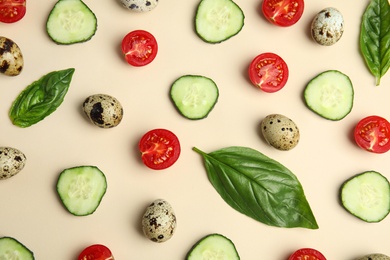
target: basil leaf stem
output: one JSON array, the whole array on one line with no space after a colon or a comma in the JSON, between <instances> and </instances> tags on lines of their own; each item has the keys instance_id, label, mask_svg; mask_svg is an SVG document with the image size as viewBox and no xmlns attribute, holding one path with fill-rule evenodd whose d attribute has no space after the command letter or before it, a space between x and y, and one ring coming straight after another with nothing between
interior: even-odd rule
<instances>
[{"instance_id":1,"label":"basil leaf stem","mask_svg":"<svg viewBox=\"0 0 390 260\"><path fill-rule=\"evenodd\" d=\"M14 101L9 112L9 116L13 124L23 128L28 127L39 122L52 113L61 105L68 90L75 69L71 68L63 70L51 72L45 75L25 88Z\"/></svg>"},{"instance_id":2,"label":"basil leaf stem","mask_svg":"<svg viewBox=\"0 0 390 260\"><path fill-rule=\"evenodd\" d=\"M390 5L388 0L371 0L364 13L361 21L360 40L360 48L367 66L376 79L376 85L379 86L380 84L381 77L383 77L390 67Z\"/></svg>"},{"instance_id":3,"label":"basil leaf stem","mask_svg":"<svg viewBox=\"0 0 390 260\"><path fill-rule=\"evenodd\" d=\"M211 153L206 153L195 147L192 149L203 157L209 180L216 190L225 201L229 205L236 210L258 221L271 226L292 228L293 227L301 227L311 229L318 229L317 223L310 207L307 201L302 187L296 176L288 169L276 161L253 149L245 147L234 146L215 151Z\"/></svg>"}]
</instances>

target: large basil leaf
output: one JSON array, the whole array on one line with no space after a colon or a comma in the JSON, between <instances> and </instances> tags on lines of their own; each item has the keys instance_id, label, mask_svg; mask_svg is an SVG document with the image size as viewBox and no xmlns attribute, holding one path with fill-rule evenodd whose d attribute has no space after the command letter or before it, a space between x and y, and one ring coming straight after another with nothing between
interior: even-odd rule
<instances>
[{"instance_id":1,"label":"large basil leaf","mask_svg":"<svg viewBox=\"0 0 390 260\"><path fill-rule=\"evenodd\" d=\"M64 70L51 72L45 75L25 88L14 101L9 112L9 116L13 124L20 127L28 127L42 120L56 110L62 103L70 85L73 74L75 70L72 68Z\"/></svg>"},{"instance_id":2,"label":"large basil leaf","mask_svg":"<svg viewBox=\"0 0 390 260\"><path fill-rule=\"evenodd\" d=\"M209 180L220 195L229 205L238 211L254 219L270 226L285 227L300 227L312 229L318 229L317 223L310 207L307 201L302 187L296 176L288 169L276 161L251 148L241 147L228 147L210 153L206 153L196 148L192 148L203 157Z\"/></svg>"},{"instance_id":3,"label":"large basil leaf","mask_svg":"<svg viewBox=\"0 0 390 260\"><path fill-rule=\"evenodd\" d=\"M380 85L380 79L388 70L390 66L390 5L388 0L371 0L362 17L360 36L360 48L366 63L370 71L376 78L376 86Z\"/></svg>"}]
</instances>

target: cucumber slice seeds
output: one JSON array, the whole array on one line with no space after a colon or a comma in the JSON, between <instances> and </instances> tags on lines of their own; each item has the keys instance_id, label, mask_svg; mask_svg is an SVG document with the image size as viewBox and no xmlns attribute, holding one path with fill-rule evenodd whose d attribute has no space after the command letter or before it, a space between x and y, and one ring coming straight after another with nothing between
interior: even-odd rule
<instances>
[{"instance_id":1,"label":"cucumber slice seeds","mask_svg":"<svg viewBox=\"0 0 390 260\"><path fill-rule=\"evenodd\" d=\"M0 240L0 259L4 259L5 260L9 259L28 260L34 260L35 258L33 252L20 242L14 238L10 237L1 237Z\"/></svg>"},{"instance_id":2,"label":"cucumber slice seeds","mask_svg":"<svg viewBox=\"0 0 390 260\"><path fill-rule=\"evenodd\" d=\"M352 83L348 76L337 70L331 70L320 73L309 82L304 91L304 98L306 103L310 110L322 117L329 120L336 121L340 120L347 116L352 111L354 96L354 91Z\"/></svg>"},{"instance_id":3,"label":"cucumber slice seeds","mask_svg":"<svg viewBox=\"0 0 390 260\"><path fill-rule=\"evenodd\" d=\"M341 188L341 200L342 204L347 211L358 218L366 222L379 222L385 218L390 212L390 184L386 177L375 171L366 171L351 178L344 182Z\"/></svg>"},{"instance_id":4,"label":"cucumber slice seeds","mask_svg":"<svg viewBox=\"0 0 390 260\"><path fill-rule=\"evenodd\" d=\"M95 166L80 166L66 169L59 176L57 184L57 191L64 206L72 214L78 216L83 216L92 214L98 207L106 191L107 187L106 177L102 171Z\"/></svg>"},{"instance_id":5,"label":"cucumber slice seeds","mask_svg":"<svg viewBox=\"0 0 390 260\"><path fill-rule=\"evenodd\" d=\"M91 39L95 35L97 28L97 19L95 15L87 5L81 0L59 0L54 6L50 13L46 23L46 29L49 36L52 40L58 44L67 45L77 43L85 42Z\"/></svg>"},{"instance_id":6,"label":"cucumber slice seeds","mask_svg":"<svg viewBox=\"0 0 390 260\"><path fill-rule=\"evenodd\" d=\"M231 0L201 0L198 6L195 18L195 30L199 37L206 42L211 43L220 43L234 36L240 32L244 25L244 21L245 17L243 12L237 4Z\"/></svg>"}]
</instances>

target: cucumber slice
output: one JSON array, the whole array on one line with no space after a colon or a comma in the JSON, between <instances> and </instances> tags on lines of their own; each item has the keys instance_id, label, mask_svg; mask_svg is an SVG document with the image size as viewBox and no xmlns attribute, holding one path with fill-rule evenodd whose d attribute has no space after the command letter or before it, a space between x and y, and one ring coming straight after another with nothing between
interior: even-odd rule
<instances>
[{"instance_id":1,"label":"cucumber slice","mask_svg":"<svg viewBox=\"0 0 390 260\"><path fill-rule=\"evenodd\" d=\"M106 191L107 187L106 177L102 171L95 166L80 166L66 169L60 174L57 183L57 191L64 206L72 214L78 216L83 216L92 214L98 207Z\"/></svg>"},{"instance_id":2,"label":"cucumber slice","mask_svg":"<svg viewBox=\"0 0 390 260\"><path fill-rule=\"evenodd\" d=\"M13 259L24 260L34 260L35 258L33 252L20 242L14 238L10 237L1 237L0 240L0 259L9 260Z\"/></svg>"},{"instance_id":3,"label":"cucumber slice","mask_svg":"<svg viewBox=\"0 0 390 260\"><path fill-rule=\"evenodd\" d=\"M244 25L245 16L242 10L236 3L231 0L201 0L198 6L195 18L195 26L196 32L201 39L209 43L219 43L228 39L234 36L240 32Z\"/></svg>"},{"instance_id":4,"label":"cucumber slice","mask_svg":"<svg viewBox=\"0 0 390 260\"><path fill-rule=\"evenodd\" d=\"M219 91L217 86L213 80L209 78L203 76L195 75L187 75L179 77L171 86L170 95L172 100L179 112L185 117L193 120L202 119L208 116L208 115L214 107L217 102L219 95Z\"/></svg>"},{"instance_id":5,"label":"cucumber slice","mask_svg":"<svg viewBox=\"0 0 390 260\"><path fill-rule=\"evenodd\" d=\"M52 40L58 44L67 45L77 43L85 42L91 39L95 35L97 28L97 19L95 15L87 5L82 0L59 0L54 6L49 15L46 24L47 33Z\"/></svg>"},{"instance_id":6,"label":"cucumber slice","mask_svg":"<svg viewBox=\"0 0 390 260\"><path fill-rule=\"evenodd\" d=\"M312 111L324 118L335 121L340 120L347 116L352 111L354 96L354 91L352 83L349 77L341 72L336 70L331 70L320 73L309 82L304 91L304 98L307 105Z\"/></svg>"},{"instance_id":7,"label":"cucumber slice","mask_svg":"<svg viewBox=\"0 0 390 260\"><path fill-rule=\"evenodd\" d=\"M216 260L220 259L233 260L239 260L240 257L233 242L226 237L220 234L209 234L201 239L195 244L187 255L186 260Z\"/></svg>"},{"instance_id":8,"label":"cucumber slice","mask_svg":"<svg viewBox=\"0 0 390 260\"><path fill-rule=\"evenodd\" d=\"M356 175L344 182L341 188L341 200L342 204L347 211L358 218L367 222L379 222L385 218L390 212L390 184L386 177L375 171L367 171L360 174Z\"/></svg>"}]
</instances>

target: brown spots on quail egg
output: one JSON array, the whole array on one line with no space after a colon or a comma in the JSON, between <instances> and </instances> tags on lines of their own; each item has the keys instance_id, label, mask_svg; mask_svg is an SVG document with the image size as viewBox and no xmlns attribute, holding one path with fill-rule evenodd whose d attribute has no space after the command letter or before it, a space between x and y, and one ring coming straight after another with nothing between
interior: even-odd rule
<instances>
[{"instance_id":1,"label":"brown spots on quail egg","mask_svg":"<svg viewBox=\"0 0 390 260\"><path fill-rule=\"evenodd\" d=\"M284 151L290 150L296 146L299 142L300 136L299 130L296 124L289 118L280 114L272 114L265 117L262 121L260 125L262 134L264 138L270 145L279 150L286 150Z\"/></svg>"},{"instance_id":2,"label":"brown spots on quail egg","mask_svg":"<svg viewBox=\"0 0 390 260\"><path fill-rule=\"evenodd\" d=\"M359 260L390 260L390 257L386 255L382 254L381 254L375 253L377 254L370 254L363 257L356 259Z\"/></svg>"},{"instance_id":3,"label":"brown spots on quail egg","mask_svg":"<svg viewBox=\"0 0 390 260\"><path fill-rule=\"evenodd\" d=\"M121 121L123 117L123 108L120 102L115 98L109 95L103 94L95 94L87 97L83 103L83 110L92 123L99 127L104 128L111 128L117 126Z\"/></svg>"},{"instance_id":4,"label":"brown spots on quail egg","mask_svg":"<svg viewBox=\"0 0 390 260\"><path fill-rule=\"evenodd\" d=\"M17 44L13 41L12 40L5 37L0 36L0 72L8 76L16 76L20 74L24 65L24 61L23 56L21 50Z\"/></svg>"},{"instance_id":5,"label":"brown spots on quail egg","mask_svg":"<svg viewBox=\"0 0 390 260\"><path fill-rule=\"evenodd\" d=\"M144 233L147 238L154 242L160 243L169 240L173 235L176 229L176 216L172 207L168 202L162 199L157 199L150 204L147 208L142 218L142 228Z\"/></svg>"},{"instance_id":6,"label":"brown spots on quail egg","mask_svg":"<svg viewBox=\"0 0 390 260\"><path fill-rule=\"evenodd\" d=\"M120 0L123 6L133 11L138 12L148 12L154 9L158 4L158 0Z\"/></svg>"},{"instance_id":7,"label":"brown spots on quail egg","mask_svg":"<svg viewBox=\"0 0 390 260\"><path fill-rule=\"evenodd\" d=\"M311 25L311 33L314 40L318 43L325 46L329 46L335 44L341 37L344 31L344 20L342 14L335 8L330 7L324 9L317 14L314 18Z\"/></svg>"},{"instance_id":8,"label":"brown spots on quail egg","mask_svg":"<svg viewBox=\"0 0 390 260\"><path fill-rule=\"evenodd\" d=\"M21 171L24 167L26 162L26 156L19 150L14 148L8 147L0 147L0 180L7 179L15 175Z\"/></svg>"}]
</instances>

